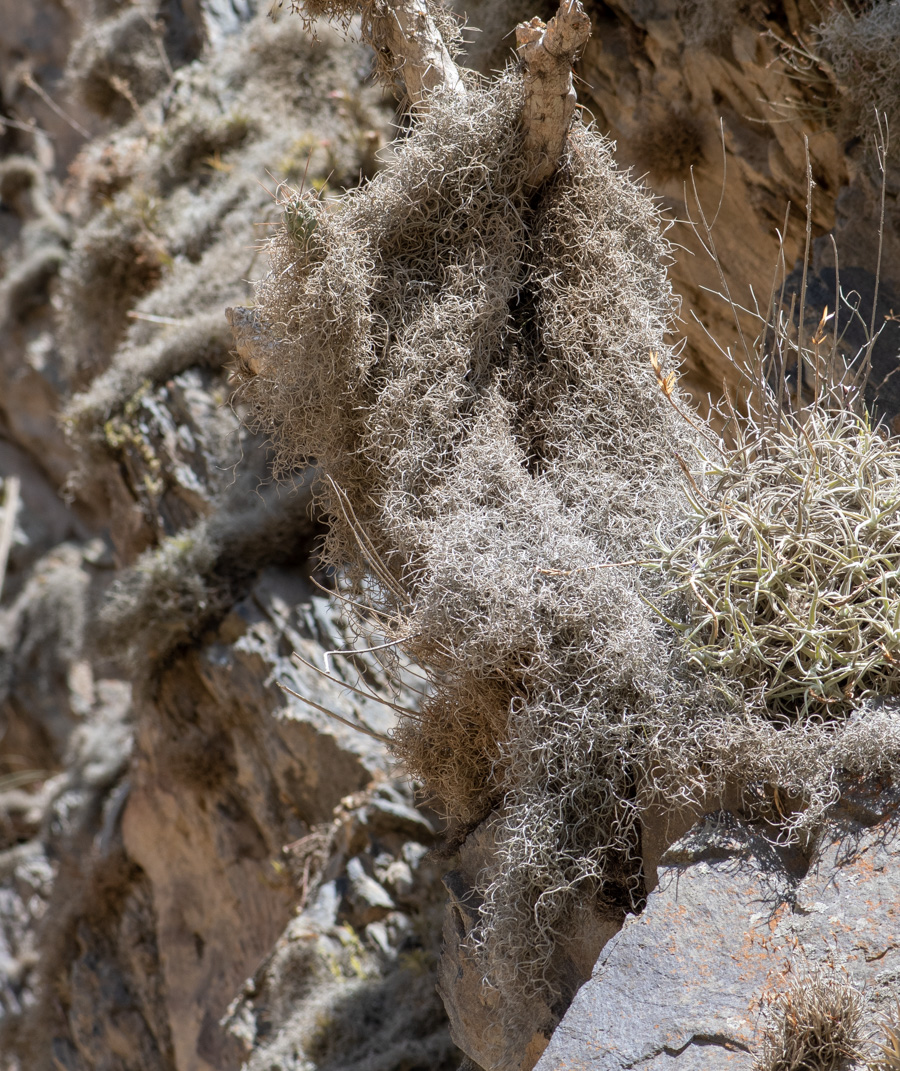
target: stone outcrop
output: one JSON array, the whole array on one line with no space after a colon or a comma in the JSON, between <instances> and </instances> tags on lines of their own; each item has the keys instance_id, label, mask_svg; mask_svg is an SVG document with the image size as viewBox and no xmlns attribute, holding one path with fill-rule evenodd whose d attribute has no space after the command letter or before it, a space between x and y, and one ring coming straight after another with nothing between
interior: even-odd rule
<instances>
[{"instance_id":1,"label":"stone outcrop","mask_svg":"<svg viewBox=\"0 0 900 1071\"><path fill-rule=\"evenodd\" d=\"M370 169L387 113L368 87L366 53L324 31L315 42L297 20L270 22L251 5L83 5L72 23L48 4L40 25L2 18L6 54L27 48L57 113L25 82L4 83L4 100L53 134L42 157L26 124L4 128L8 154L0 164L3 240L0 475L18 474L23 487L0 616L0 1052L2 1069L231 1069L275 1059L273 1045L307 1066L395 1067L415 1053L433 1069L459 1062L434 988L439 875L429 857L436 831L392 769L383 740L395 717L389 704L416 698L367 654L332 661L332 680L291 658L295 651L312 664L357 642L323 590L313 551L321 529L310 513L308 481L273 488L262 445L242 430L228 367L231 341L223 310L245 299L256 267L258 226L278 219L270 188L279 182L345 182ZM343 1015L357 1033L334 1039L322 1024Z\"/></svg>"},{"instance_id":2,"label":"stone outcrop","mask_svg":"<svg viewBox=\"0 0 900 1071\"><path fill-rule=\"evenodd\" d=\"M399 1067L425 1067L439 1071L458 1067L459 1055L447 1032L444 1011L434 985L439 951L439 919L443 906L440 866L430 853L436 833L428 818L412 807L405 791L384 781L370 792L345 798L328 832L330 847L314 893L285 928L270 953L229 1009L228 1029L242 1044L248 1071L298 1066L303 1053L318 1067L358 1071L386 1071Z\"/></svg>"},{"instance_id":3,"label":"stone outcrop","mask_svg":"<svg viewBox=\"0 0 900 1071\"><path fill-rule=\"evenodd\" d=\"M496 866L492 828L494 820L488 819L469 835L458 853L456 866L442 877L448 898L443 925L443 948L438 985L447 1010L453 1039L480 1067L501 1070L533 1067L545 1049L563 1011L590 975L598 956L627 921L626 910L583 905L568 937L561 941L554 957L553 969L568 987L553 1007L538 999L530 1002L528 1011L533 1030L531 1037L519 1037L513 1049L506 1043L499 1019L502 1009L496 992L485 988L481 972L468 944L477 921L480 902L478 887ZM646 889L655 889L661 855L672 841L693 825L698 811L685 807L682 811L648 812L642 836L642 868Z\"/></svg>"},{"instance_id":4,"label":"stone outcrop","mask_svg":"<svg viewBox=\"0 0 900 1071\"><path fill-rule=\"evenodd\" d=\"M900 953L896 900L900 846L896 791L864 785L850 790L809 853L777 848L755 828L726 811L707 815L666 853L661 863L660 884L640 916L630 918L601 954L589 979L578 993L537 1066L540 1071L601 1071L630 1068L752 1069L765 1023L764 1011L793 979L820 969L832 973L864 994L867 1023L876 1024L894 1010Z\"/></svg>"}]
</instances>

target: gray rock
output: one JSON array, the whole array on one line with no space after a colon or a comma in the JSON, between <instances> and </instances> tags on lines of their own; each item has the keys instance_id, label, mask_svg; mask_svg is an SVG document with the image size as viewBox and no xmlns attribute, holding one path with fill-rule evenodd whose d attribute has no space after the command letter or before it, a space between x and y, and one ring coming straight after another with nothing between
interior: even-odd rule
<instances>
[{"instance_id":1,"label":"gray rock","mask_svg":"<svg viewBox=\"0 0 900 1071\"><path fill-rule=\"evenodd\" d=\"M366 819L368 824L375 833L384 830L400 830L411 836L430 841L434 840L435 833L431 825L423 814L407 804L376 796L368 805Z\"/></svg>"},{"instance_id":2,"label":"gray rock","mask_svg":"<svg viewBox=\"0 0 900 1071\"><path fill-rule=\"evenodd\" d=\"M395 907L394 902L383 886L367 874L360 857L354 857L347 862L348 893L347 897L353 908L355 915L365 920L364 925L381 918Z\"/></svg>"},{"instance_id":3,"label":"gray rock","mask_svg":"<svg viewBox=\"0 0 900 1071\"><path fill-rule=\"evenodd\" d=\"M439 987L449 1014L454 1042L479 1066L496 1071L531 1071L577 990L589 978L600 951L621 926L624 920L624 911L600 911L588 902L570 922L565 938L561 940L552 965L561 991L561 999L552 1007L537 999L529 1004L526 1019L534 1028L528 1036L518 1032L512 1045L498 1025L504 1014L495 992L484 987L482 966L474 960L467 941L478 920L484 877L497 868L494 823L500 820L495 814L468 836L460 853L458 867L443 877L450 899L444 921L442 958ZM657 887L660 862L674 841L691 829L702 812L699 807L683 805L664 807L648 802L644 805L641 844L644 880L648 892Z\"/></svg>"},{"instance_id":4,"label":"gray rock","mask_svg":"<svg viewBox=\"0 0 900 1071\"><path fill-rule=\"evenodd\" d=\"M341 898L337 882L333 880L321 884L306 908L305 913L311 924L324 930L336 925L340 906Z\"/></svg>"},{"instance_id":5,"label":"gray rock","mask_svg":"<svg viewBox=\"0 0 900 1071\"><path fill-rule=\"evenodd\" d=\"M208 39L214 46L220 44L224 38L239 32L246 24L255 12L257 4L248 0L201 0L201 7L204 25Z\"/></svg>"},{"instance_id":6,"label":"gray rock","mask_svg":"<svg viewBox=\"0 0 900 1071\"><path fill-rule=\"evenodd\" d=\"M412 870L404 860L396 860L388 865L384 870L382 879L387 887L393 890L400 897L408 896L414 890L414 878Z\"/></svg>"},{"instance_id":7,"label":"gray rock","mask_svg":"<svg viewBox=\"0 0 900 1071\"><path fill-rule=\"evenodd\" d=\"M383 887L371 877L397 863L405 846L388 851L366 836L365 816L373 797L401 786L383 782L343 800L334 822L346 828L329 838L322 872L336 877L322 880L304 908L292 919L241 994L228 1009L225 1025L244 1050L244 1071L352 1071L425 1067L432 1071L457 1071L459 1056L451 1041L435 987L438 923L444 905L438 873L430 865L416 868L412 878L417 888L397 910ZM345 859L346 844L360 845L359 853Z\"/></svg>"},{"instance_id":8,"label":"gray rock","mask_svg":"<svg viewBox=\"0 0 900 1071\"><path fill-rule=\"evenodd\" d=\"M724 811L706 817L661 859L659 885L640 916L632 917L602 951L590 980L580 989L537 1067L539 1071L622 1071L626 1068L678 1071L752 1068L754 1049L760 1039L760 1012L798 968L829 967L863 992L871 1022L877 1020L897 995L900 963L900 925L896 920L896 892L900 878L900 828L893 795L873 792L848 797L823 833L807 867L798 852L777 851L752 828Z\"/></svg>"}]
</instances>

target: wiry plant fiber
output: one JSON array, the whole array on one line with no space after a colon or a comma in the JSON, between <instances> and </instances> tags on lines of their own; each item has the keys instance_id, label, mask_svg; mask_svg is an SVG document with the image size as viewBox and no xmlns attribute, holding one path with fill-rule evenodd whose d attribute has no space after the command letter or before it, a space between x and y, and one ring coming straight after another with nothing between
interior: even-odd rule
<instances>
[{"instance_id":1,"label":"wiry plant fiber","mask_svg":"<svg viewBox=\"0 0 900 1071\"><path fill-rule=\"evenodd\" d=\"M840 91L853 113L849 118L867 139L876 132L876 112L886 116L891 128L896 127L900 114L900 0L875 0L866 10L856 12L836 6L832 14L816 30L819 50L830 66Z\"/></svg>"},{"instance_id":2,"label":"wiry plant fiber","mask_svg":"<svg viewBox=\"0 0 900 1071\"><path fill-rule=\"evenodd\" d=\"M698 489L690 494L695 522L689 533L666 553L666 563L679 591L692 598L693 615L684 636L697 661L762 689L767 707L789 714L843 714L862 700L896 693L900 679L900 444L851 411L814 408L802 424L785 421L780 430L771 429L760 447L734 450L724 461L713 460L708 475L709 497Z\"/></svg>"},{"instance_id":3,"label":"wiry plant fiber","mask_svg":"<svg viewBox=\"0 0 900 1071\"><path fill-rule=\"evenodd\" d=\"M271 244L272 271L258 289L258 336L247 394L259 426L271 436L283 472L315 456L320 466L319 498L333 520L324 556L370 597L376 584L378 626L403 644L429 673L434 692L417 718L409 718L396 733L396 749L463 829L503 803L502 874L487 892L484 928L488 972L499 983L538 986L555 930L586 885L622 900L635 883L635 772L622 758L639 722L668 703L667 670L673 642L640 595L661 590L659 576L622 563L640 558L661 518L672 525L683 507L678 454L691 449L693 432L658 390L648 359L651 349L661 352L671 304L657 214L650 200L614 168L610 145L587 128L576 128L556 177L534 198L524 192L528 163L519 151L520 82L510 75L461 102L436 95L386 171L332 208L316 204L315 256L284 233ZM613 881L603 868L613 858L622 875Z\"/></svg>"},{"instance_id":4,"label":"wiry plant fiber","mask_svg":"<svg viewBox=\"0 0 900 1071\"><path fill-rule=\"evenodd\" d=\"M678 391L664 338L671 310L664 243L653 203L614 167L609 143L576 125L556 174L537 194L525 192L529 163L520 151L521 82L511 73L461 99L436 93L378 177L335 203L290 201L284 231L269 243L272 271L258 287L258 307L236 317L251 420L271 438L282 473L316 458L318 503L332 520L323 557L343 575L343 594L386 639L402 644L427 673L431 689L418 713L402 719L393 744L463 834L495 811L496 869L483 878L481 920L474 937L488 983L499 988L508 1035L534 1027L526 997L550 1002L567 991L552 952L579 904L635 908L643 895L640 840L642 808L708 800L729 784L778 787L796 808L780 817L789 829L818 821L837 796L840 776L878 771L900 751L900 717L876 699L889 689L890 661L856 674L850 716L841 721L813 713L794 723L765 705L769 667L726 666L741 657L736 633L724 655L703 637L703 617L689 618L695 555L718 535L718 497L732 496L751 518L759 487L776 503L752 530L790 524L790 504L807 493L836 502L799 530L811 547L845 505L861 513L846 542L889 557L892 547L866 529L868 502L886 510L892 447L850 416L777 440L760 463L723 460L718 491L701 472L689 505L681 465L694 456L698 426ZM679 638L679 626L712 652L699 666ZM743 554L741 544L724 536L716 555ZM656 537L675 549L660 563ZM819 444L799 463L806 440ZM838 476L857 490L838 493Z\"/></svg>"}]
</instances>

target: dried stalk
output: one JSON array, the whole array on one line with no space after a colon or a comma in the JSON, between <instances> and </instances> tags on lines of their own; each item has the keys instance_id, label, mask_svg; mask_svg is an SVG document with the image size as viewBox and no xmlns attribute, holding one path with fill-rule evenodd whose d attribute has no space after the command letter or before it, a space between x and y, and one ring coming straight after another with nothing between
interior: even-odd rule
<instances>
[{"instance_id":1,"label":"dried stalk","mask_svg":"<svg viewBox=\"0 0 900 1071\"><path fill-rule=\"evenodd\" d=\"M5 479L5 493L3 513L0 522L0 596L2 596L2 590L5 577L9 554L11 549L15 530L15 523L18 511L20 492L20 479L16 476L10 476Z\"/></svg>"},{"instance_id":2,"label":"dried stalk","mask_svg":"<svg viewBox=\"0 0 900 1071\"><path fill-rule=\"evenodd\" d=\"M576 102L572 71L576 57L590 37L590 21L579 0L563 0L557 15L546 25L538 18L519 24L516 30L517 50L522 66L525 91L525 102L523 110L524 150L537 158L528 182L529 187L538 188L554 173L568 133Z\"/></svg>"},{"instance_id":3,"label":"dried stalk","mask_svg":"<svg viewBox=\"0 0 900 1071\"><path fill-rule=\"evenodd\" d=\"M426 104L428 93L442 87L464 99L466 93L462 78L432 13L433 7L428 0L291 0L292 8L300 13L309 25L322 16L337 21L347 27L354 16L360 16L360 34L376 52L379 73L389 79L398 73L403 79L409 100L414 107Z\"/></svg>"},{"instance_id":4,"label":"dried stalk","mask_svg":"<svg viewBox=\"0 0 900 1071\"><path fill-rule=\"evenodd\" d=\"M522 118L524 136L523 151L536 159L527 186L537 189L554 173L564 146L576 104L572 66L590 36L590 22L580 0L563 0L556 16L546 24L536 17L516 28L517 50L522 68L525 96ZM429 92L440 87L465 97L465 91L459 72L423 0L396 0L389 14L373 19L368 35L374 46L388 49L398 63L411 103L421 105Z\"/></svg>"},{"instance_id":5,"label":"dried stalk","mask_svg":"<svg viewBox=\"0 0 900 1071\"><path fill-rule=\"evenodd\" d=\"M404 81L408 98L413 105L421 105L429 92L442 88L465 98L465 88L459 71L424 0L396 0L388 14L378 18L378 32L372 34L372 44L388 49L396 61L398 70Z\"/></svg>"}]
</instances>

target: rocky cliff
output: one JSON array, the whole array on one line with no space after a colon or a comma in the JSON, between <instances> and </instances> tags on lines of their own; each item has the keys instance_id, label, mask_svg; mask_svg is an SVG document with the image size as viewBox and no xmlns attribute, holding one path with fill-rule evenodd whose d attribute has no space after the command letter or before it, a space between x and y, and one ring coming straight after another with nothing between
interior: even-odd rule
<instances>
[{"instance_id":1,"label":"rocky cliff","mask_svg":"<svg viewBox=\"0 0 900 1071\"><path fill-rule=\"evenodd\" d=\"M267 270L258 239L280 223L281 184L335 192L374 174L397 117L395 99L372 85L370 51L321 24L314 35L291 12L239 0L43 0L30 6L0 0L0 503L12 540L0 581L0 1063L8 1071L219 1071L272 1068L336 1071L439 1071L462 1066L568 1068L747 1066L778 1018L778 978L824 968L863 997L872 1030L898 996L893 923L894 799L886 785L857 787L809 845L776 851L734 798L648 823L641 848L647 907L586 917L562 951L571 1004L541 1010L539 1029L512 1053L496 1037L495 1009L465 957L478 876L492 861L490 822L452 857L440 818L396 767L385 743L398 707L415 710L420 682L412 665L385 670L354 632L315 555L323 524L312 512L308 475L275 483L265 443L245 428L225 307L249 304L251 282ZM849 5L846 26L817 31L832 9L808 2L709 3L702 0L633 0L588 6L593 34L578 67L580 102L673 219L671 279L680 298L686 383L699 403L741 386L723 351L754 325L715 294L726 287L742 307L768 290L781 248L790 273L811 233L810 321L832 302L836 271L884 326L873 353L873 399L890 422L897 418L900 290L900 185L894 150L881 203L871 108L900 119L900 8L895 1ZM509 58L513 25L547 7L482 1L466 6L468 64L488 72ZM700 211L711 221L718 263L708 255Z\"/></svg>"}]
</instances>

